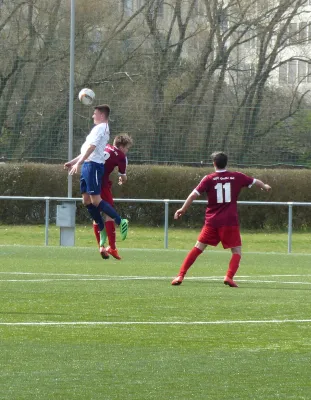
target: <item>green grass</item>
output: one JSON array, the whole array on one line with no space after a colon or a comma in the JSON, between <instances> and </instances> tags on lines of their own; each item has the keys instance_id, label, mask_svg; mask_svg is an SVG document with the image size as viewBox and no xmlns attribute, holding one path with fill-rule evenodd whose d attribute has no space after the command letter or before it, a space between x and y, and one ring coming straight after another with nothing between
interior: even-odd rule
<instances>
[{"instance_id":1,"label":"green grass","mask_svg":"<svg viewBox=\"0 0 311 400\"><path fill-rule=\"evenodd\" d=\"M311 323L303 320L310 320L311 298L310 294L311 274L309 267L311 255L245 254L237 278L240 288L234 289L223 285L222 278L226 270L229 256L227 252L208 252L199 257L181 287L171 287L170 280L177 272L186 252L175 250L121 249L122 261L102 260L95 249L78 247L73 248L0 245L0 338L0 399L108 399L158 400L163 399L231 399L311 399L311 386L310 379ZM100 325L82 324L65 325L60 322L112 322ZM137 238L142 246L147 244L152 234L145 230L147 238ZM34 323L40 321L43 325L6 325L2 323ZM196 321L218 323L212 324L192 324ZM125 322L146 322L140 325L130 325ZM271 244L262 240L263 250ZM60 325L44 325L56 321ZM5 240L11 237L6 230ZM27 243L32 243L29 232ZM293 322L272 322L276 320Z\"/></svg>"},{"instance_id":2,"label":"green grass","mask_svg":"<svg viewBox=\"0 0 311 400\"><path fill-rule=\"evenodd\" d=\"M267 231L259 232L256 231L252 232L242 230L243 251L250 252L276 252L287 253L287 232L271 232ZM25 244L39 246L44 245L45 241L45 230L44 226L33 226L29 225L21 226L16 226L0 225L0 243L9 245L18 244ZM118 242L118 247L123 248L137 248L160 249L164 247L164 231L163 227L156 228L132 226L130 225L128 238L123 242ZM169 248L174 249L190 249L195 243L200 229L185 229L169 228ZM294 232L292 246L292 251L298 253L311 253L311 232ZM94 238L91 226L77 225L75 234L76 246L81 247L86 247L95 246ZM49 245L59 246L60 236L60 228L50 224L49 233ZM120 238L119 232L117 230L117 237ZM216 250L220 250L219 246Z\"/></svg>"}]
</instances>

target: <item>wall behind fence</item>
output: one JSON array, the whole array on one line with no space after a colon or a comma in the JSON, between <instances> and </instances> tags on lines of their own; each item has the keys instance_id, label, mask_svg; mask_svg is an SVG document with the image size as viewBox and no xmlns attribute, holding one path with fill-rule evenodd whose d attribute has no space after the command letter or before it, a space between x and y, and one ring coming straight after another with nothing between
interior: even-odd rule
<instances>
[{"instance_id":1,"label":"wall behind fence","mask_svg":"<svg viewBox=\"0 0 311 400\"><path fill-rule=\"evenodd\" d=\"M121 187L116 184L117 176L113 174L112 178L115 182L113 188L115 198L185 199L204 175L212 171L211 169L174 166L129 165L128 172L128 182ZM9 164L0 164L0 195L67 197L67 174L61 165L29 164ZM262 170L248 169L243 172L263 180L272 186L272 191L268 193L259 190L255 187L243 190L240 200L267 201L284 201L311 202L311 195L309 184L311 177L311 170ZM286 228L287 224L287 207L253 206L242 205L240 210L242 228L255 229L267 228L272 229ZM0 214L0 224L12 223L19 224L31 223L35 224L44 222L45 202L15 201L1 201ZM119 212L126 216L134 223L150 226L158 226L163 225L164 217L164 208L162 204L133 204L119 203L115 205ZM204 220L205 205L197 205L192 207L182 220L178 222L178 226L200 227ZM293 225L296 230L311 227L311 208L297 207L294 211ZM77 222L88 223L89 218L82 205L77 204ZM73 186L73 197L80 197L79 188L79 176L75 175ZM170 205L169 225L174 226L173 214L178 205ZM52 223L55 216L55 204L51 204L51 213Z\"/></svg>"}]
</instances>

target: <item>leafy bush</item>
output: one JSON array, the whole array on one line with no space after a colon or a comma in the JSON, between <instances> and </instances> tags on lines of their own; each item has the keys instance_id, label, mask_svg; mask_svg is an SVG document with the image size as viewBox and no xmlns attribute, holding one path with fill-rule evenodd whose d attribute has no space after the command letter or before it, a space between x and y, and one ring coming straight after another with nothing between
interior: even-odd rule
<instances>
[{"instance_id":1,"label":"leafy bush","mask_svg":"<svg viewBox=\"0 0 311 400\"><path fill-rule=\"evenodd\" d=\"M176 166L129 165L128 170L128 182L122 186L117 186L117 175L111 175L114 182L113 193L115 198L156 199L179 199L184 200L205 174L212 172L211 169ZM0 164L0 194L9 196L54 197L67 197L67 174L60 165L30 164ZM311 174L311 170L280 170L247 169L242 171L272 185L272 192L266 193L255 188L243 190L239 199L246 201L273 201L284 202L293 201L306 202L311 200L309 185ZM241 226L248 229L284 229L287 225L288 208L279 206L265 206L239 205ZM0 217L0 223L31 224L43 223L45 212L45 203L41 201L23 201L1 200ZM164 204L132 203L116 202L116 208L120 214L129 218L131 222L152 226L164 225ZM174 211L181 205L171 203L170 208L169 222L171 226L200 227L204 220L204 205L193 205L182 220L176 223L173 218ZM311 226L311 209L307 207L294 207L294 228L305 228ZM88 215L80 201L77 205L77 222L86 223L89 219ZM79 176L75 175L73 179L73 197L80 197L79 188ZM56 202L51 202L51 220L55 219L56 207Z\"/></svg>"}]
</instances>

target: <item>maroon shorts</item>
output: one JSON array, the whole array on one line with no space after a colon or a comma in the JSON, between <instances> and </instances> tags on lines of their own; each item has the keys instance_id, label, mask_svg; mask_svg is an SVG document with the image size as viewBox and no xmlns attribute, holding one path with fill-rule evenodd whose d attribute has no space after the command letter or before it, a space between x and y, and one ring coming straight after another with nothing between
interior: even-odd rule
<instances>
[{"instance_id":1,"label":"maroon shorts","mask_svg":"<svg viewBox=\"0 0 311 400\"><path fill-rule=\"evenodd\" d=\"M112 194L110 187L102 187L101 190L101 197L104 201L108 202L111 206L115 206L114 205Z\"/></svg>"},{"instance_id":2,"label":"maroon shorts","mask_svg":"<svg viewBox=\"0 0 311 400\"><path fill-rule=\"evenodd\" d=\"M204 244L213 246L217 246L221 242L224 249L226 249L241 246L241 239L239 226L225 226L217 228L210 226L204 225L198 238L198 241Z\"/></svg>"}]
</instances>

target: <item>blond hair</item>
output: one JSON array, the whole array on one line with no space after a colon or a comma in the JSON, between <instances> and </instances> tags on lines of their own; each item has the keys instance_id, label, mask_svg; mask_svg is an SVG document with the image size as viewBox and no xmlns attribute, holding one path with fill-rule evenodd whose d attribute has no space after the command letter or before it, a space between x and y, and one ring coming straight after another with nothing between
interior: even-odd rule
<instances>
[{"instance_id":1,"label":"blond hair","mask_svg":"<svg viewBox=\"0 0 311 400\"><path fill-rule=\"evenodd\" d=\"M122 134L118 135L114 138L113 145L117 147L117 148L122 147L128 147L132 146L133 142L133 139L127 134Z\"/></svg>"}]
</instances>

